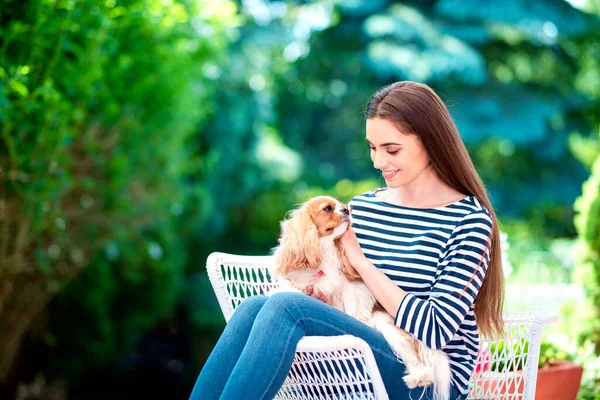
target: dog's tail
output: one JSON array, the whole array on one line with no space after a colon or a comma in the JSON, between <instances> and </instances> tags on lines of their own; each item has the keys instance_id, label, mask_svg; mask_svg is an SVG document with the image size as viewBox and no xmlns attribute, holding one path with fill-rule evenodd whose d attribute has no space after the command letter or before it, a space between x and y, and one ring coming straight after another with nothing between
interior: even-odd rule
<instances>
[{"instance_id":1,"label":"dog's tail","mask_svg":"<svg viewBox=\"0 0 600 400\"><path fill-rule=\"evenodd\" d=\"M450 396L451 374L450 365L448 357L442 350L433 351L428 349L428 351L421 351L420 355L424 364L433 368L434 372L434 399L439 400L448 400ZM423 349L424 345L420 347Z\"/></svg>"}]
</instances>

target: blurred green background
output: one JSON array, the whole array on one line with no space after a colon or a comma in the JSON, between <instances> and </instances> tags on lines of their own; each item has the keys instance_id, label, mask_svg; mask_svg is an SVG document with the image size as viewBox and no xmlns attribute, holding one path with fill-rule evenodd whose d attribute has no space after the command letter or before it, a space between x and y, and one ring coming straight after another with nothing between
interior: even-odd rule
<instances>
[{"instance_id":1,"label":"blurred green background","mask_svg":"<svg viewBox=\"0 0 600 400\"><path fill-rule=\"evenodd\" d=\"M348 202L356 194L385 184L372 167L364 137L363 109L374 89L397 80L415 80L432 85L446 103L489 190L503 230L508 236L506 310L550 310L562 316L546 338L586 368L579 399L600 399L600 34L600 0L428 0L424 1L350 0L279 1L253 0L0 0L0 397L24 399L187 398L198 372L225 323L204 271L206 256L213 251L265 255L277 242L279 223L286 211L313 194L330 194Z\"/></svg>"}]
</instances>

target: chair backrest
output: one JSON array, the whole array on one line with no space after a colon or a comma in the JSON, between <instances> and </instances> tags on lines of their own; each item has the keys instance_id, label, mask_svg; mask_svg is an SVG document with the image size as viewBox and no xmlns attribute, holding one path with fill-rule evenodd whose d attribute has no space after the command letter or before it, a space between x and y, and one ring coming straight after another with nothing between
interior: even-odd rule
<instances>
[{"instance_id":1,"label":"chair backrest","mask_svg":"<svg viewBox=\"0 0 600 400\"><path fill-rule=\"evenodd\" d=\"M273 256L245 256L214 252L208 256L207 263L207 270L208 276L226 321L229 321L235 309L245 298L252 296L266 293L275 286L271 281L269 272L271 264L273 260Z\"/></svg>"},{"instance_id":2,"label":"chair backrest","mask_svg":"<svg viewBox=\"0 0 600 400\"><path fill-rule=\"evenodd\" d=\"M525 312L523 313L504 313L504 335L499 338L493 338L481 337L479 353L476 362L475 369L470 380L470 394L469 399L506 399L515 400L534 399L542 332L544 325L557 321L557 316L551 313L539 312Z\"/></svg>"},{"instance_id":3,"label":"chair backrest","mask_svg":"<svg viewBox=\"0 0 600 400\"><path fill-rule=\"evenodd\" d=\"M531 312L529 313L504 313L505 332L502 338L481 338L479 354L476 361L475 370L470 381L470 399L500 399L519 400L534 399L542 326L557 320L557 315L541 312ZM255 295L264 294L274 287L269 272L273 260L273 256L245 256L222 253L212 253L207 260L207 272L225 319L229 320L235 309L243 299Z\"/></svg>"}]
</instances>

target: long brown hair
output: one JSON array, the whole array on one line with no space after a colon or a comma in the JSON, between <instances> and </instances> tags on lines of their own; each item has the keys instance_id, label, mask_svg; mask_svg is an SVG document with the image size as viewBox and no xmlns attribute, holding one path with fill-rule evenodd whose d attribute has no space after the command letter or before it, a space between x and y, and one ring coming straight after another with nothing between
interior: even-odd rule
<instances>
[{"instance_id":1,"label":"long brown hair","mask_svg":"<svg viewBox=\"0 0 600 400\"><path fill-rule=\"evenodd\" d=\"M484 185L476 170L454 123L444 103L432 89L426 85L408 81L404 81L391 84L377 91L371 98L365 112L366 119L377 118L388 120L396 125L401 132L416 134L426 150L434 169L444 182L459 192L474 196L491 214L493 223L491 236L488 242L490 256L486 274L474 304L474 310L478 327L481 333L487 336L503 333L503 323L502 312L504 297L504 279L502 267L499 230L496 217Z\"/></svg>"}]
</instances>

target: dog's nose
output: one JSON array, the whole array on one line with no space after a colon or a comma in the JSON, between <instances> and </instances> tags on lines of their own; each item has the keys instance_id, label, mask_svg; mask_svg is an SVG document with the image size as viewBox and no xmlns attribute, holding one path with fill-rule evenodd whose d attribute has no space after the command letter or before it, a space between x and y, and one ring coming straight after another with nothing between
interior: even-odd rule
<instances>
[{"instance_id":1,"label":"dog's nose","mask_svg":"<svg viewBox=\"0 0 600 400\"><path fill-rule=\"evenodd\" d=\"M349 210L347 208L343 208L339 211L341 211L341 213L348 215L349 215Z\"/></svg>"}]
</instances>

